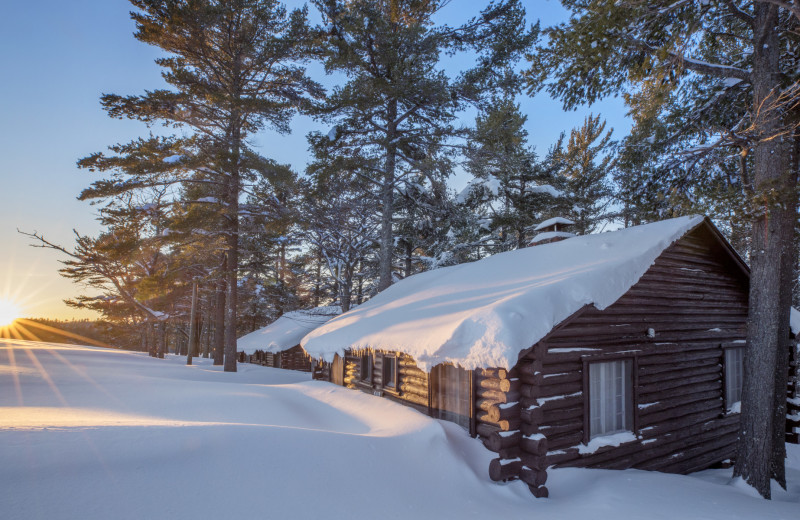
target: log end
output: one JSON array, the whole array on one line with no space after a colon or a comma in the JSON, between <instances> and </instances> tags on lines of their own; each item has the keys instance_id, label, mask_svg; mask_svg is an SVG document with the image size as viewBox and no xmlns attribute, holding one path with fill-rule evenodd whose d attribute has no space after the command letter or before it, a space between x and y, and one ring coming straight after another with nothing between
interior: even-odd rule
<instances>
[{"instance_id":1,"label":"log end","mask_svg":"<svg viewBox=\"0 0 800 520\"><path fill-rule=\"evenodd\" d=\"M529 485L529 488L534 497L539 498L548 498L549 494L548 489L544 486L536 487Z\"/></svg>"},{"instance_id":2,"label":"log end","mask_svg":"<svg viewBox=\"0 0 800 520\"><path fill-rule=\"evenodd\" d=\"M489 469L489 475L492 481L504 481L518 477L519 473L522 468L522 462L518 460L503 464L500 458L495 458L490 462Z\"/></svg>"}]
</instances>

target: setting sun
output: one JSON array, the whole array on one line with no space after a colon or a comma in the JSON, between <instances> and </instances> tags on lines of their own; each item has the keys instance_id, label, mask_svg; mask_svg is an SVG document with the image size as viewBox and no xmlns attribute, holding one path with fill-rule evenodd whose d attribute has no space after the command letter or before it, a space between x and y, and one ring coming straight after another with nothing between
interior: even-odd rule
<instances>
[{"instance_id":1,"label":"setting sun","mask_svg":"<svg viewBox=\"0 0 800 520\"><path fill-rule=\"evenodd\" d=\"M13 323L16 319L20 317L21 309L17 304L9 300L0 300L0 327L4 327Z\"/></svg>"}]
</instances>

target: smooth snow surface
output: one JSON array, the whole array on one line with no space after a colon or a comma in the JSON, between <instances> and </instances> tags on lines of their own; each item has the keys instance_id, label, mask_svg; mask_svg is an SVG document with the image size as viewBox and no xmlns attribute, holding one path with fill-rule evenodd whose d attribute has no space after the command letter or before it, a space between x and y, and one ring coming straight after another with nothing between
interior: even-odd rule
<instances>
[{"instance_id":1,"label":"smooth snow surface","mask_svg":"<svg viewBox=\"0 0 800 520\"><path fill-rule=\"evenodd\" d=\"M480 367L512 367L516 362L520 351L530 347L562 321L587 304L602 309L612 304L635 284L664 249L702 222L703 217L678 218L606 233L581 236L558 242L498 254L476 262L437 269L415 275L398 282L359 307L332 320L308 334L301 343L309 354L331 361L335 353L350 347L395 350L412 355L423 370L449 360L468 369Z\"/></svg>"},{"instance_id":2,"label":"smooth snow surface","mask_svg":"<svg viewBox=\"0 0 800 520\"><path fill-rule=\"evenodd\" d=\"M252 355L257 350L276 353L298 345L303 337L308 333L341 313L341 308L337 306L328 306L311 309L294 311L286 313L266 327L245 335L237 340L237 351Z\"/></svg>"},{"instance_id":3,"label":"smooth snow surface","mask_svg":"<svg viewBox=\"0 0 800 520\"><path fill-rule=\"evenodd\" d=\"M224 373L200 357L189 367L180 356L157 360L144 354L95 348L0 340L0 518L12 520L55 519L61 520L346 519L376 517L387 520L471 518L542 518L550 520L589 518L596 520L645 519L770 520L798 518L800 495L800 446L788 445L788 493L775 487L772 501L762 500L740 483L731 483L731 470L710 470L689 477L651 472L572 469L549 470L550 499L536 500L522 483L496 484L489 480L487 467L493 455L456 424L431 419L401 404L327 383L310 381L308 374L241 363L238 373Z\"/></svg>"},{"instance_id":4,"label":"smooth snow surface","mask_svg":"<svg viewBox=\"0 0 800 520\"><path fill-rule=\"evenodd\" d=\"M534 229L534 231L538 231L546 228L555 224L568 225L573 225L574 221L567 219L563 217L553 217L538 224Z\"/></svg>"}]
</instances>

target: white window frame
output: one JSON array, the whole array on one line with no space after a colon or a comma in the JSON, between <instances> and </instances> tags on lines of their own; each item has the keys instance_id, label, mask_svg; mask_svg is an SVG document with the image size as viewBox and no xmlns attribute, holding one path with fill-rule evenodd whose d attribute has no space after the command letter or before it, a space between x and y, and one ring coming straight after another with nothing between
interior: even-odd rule
<instances>
[{"instance_id":1,"label":"white window frame","mask_svg":"<svg viewBox=\"0 0 800 520\"><path fill-rule=\"evenodd\" d=\"M634 363L632 358L622 358L605 361L597 361L588 363L588 386L589 414L588 419L589 439L624 432L632 432L634 427L634 386L633 375Z\"/></svg>"}]
</instances>

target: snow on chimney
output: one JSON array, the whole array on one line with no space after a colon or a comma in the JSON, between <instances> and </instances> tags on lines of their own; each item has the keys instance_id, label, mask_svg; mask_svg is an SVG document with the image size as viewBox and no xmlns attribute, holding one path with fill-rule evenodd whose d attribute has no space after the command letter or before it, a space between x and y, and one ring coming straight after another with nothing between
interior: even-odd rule
<instances>
[{"instance_id":1,"label":"snow on chimney","mask_svg":"<svg viewBox=\"0 0 800 520\"><path fill-rule=\"evenodd\" d=\"M573 225L574 221L561 217L555 217L542 222L534 228L534 231L541 231L529 242L529 247L539 245L555 242L576 236L572 233L563 231L565 227Z\"/></svg>"}]
</instances>

